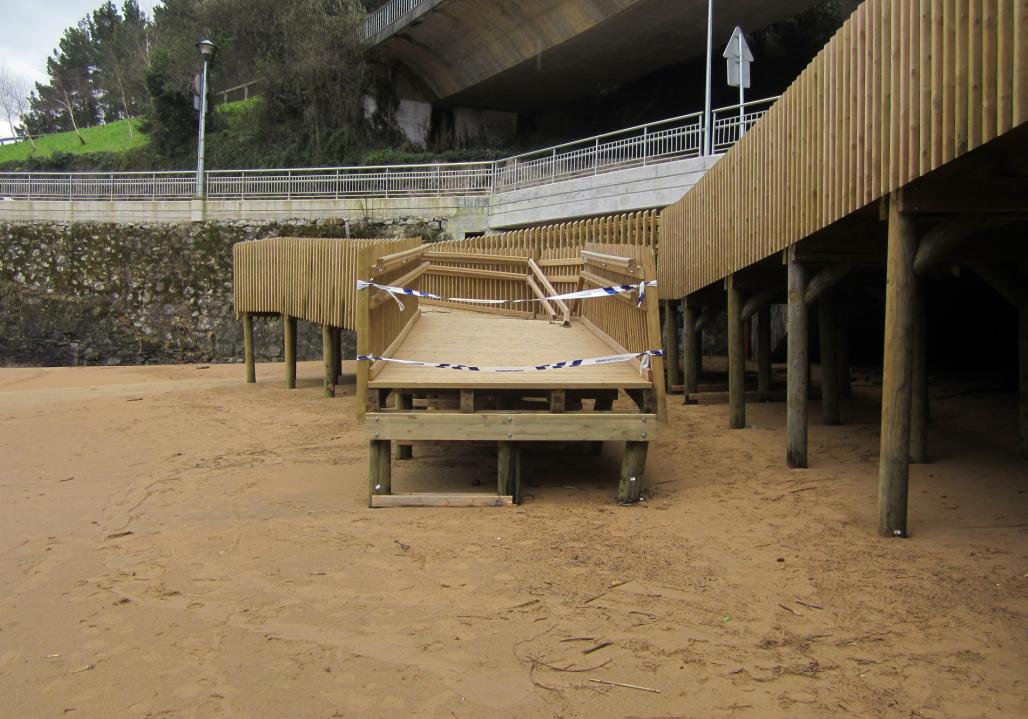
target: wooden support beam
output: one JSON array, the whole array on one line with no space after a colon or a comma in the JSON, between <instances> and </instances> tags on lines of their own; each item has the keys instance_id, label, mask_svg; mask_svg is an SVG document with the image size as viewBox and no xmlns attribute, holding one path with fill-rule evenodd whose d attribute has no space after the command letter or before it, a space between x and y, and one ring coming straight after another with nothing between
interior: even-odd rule
<instances>
[{"instance_id":1,"label":"wooden support beam","mask_svg":"<svg viewBox=\"0 0 1028 719\"><path fill-rule=\"evenodd\" d=\"M923 274L938 262L946 257L963 242L988 227L981 217L970 217L962 216L943 220L925 234L919 243L914 262L914 269L917 274Z\"/></svg>"},{"instance_id":2,"label":"wooden support beam","mask_svg":"<svg viewBox=\"0 0 1028 719\"><path fill-rule=\"evenodd\" d=\"M809 280L803 300L809 305L813 305L824 294L840 283L853 268L852 264L842 263L825 267L818 272Z\"/></svg>"},{"instance_id":3,"label":"wooden support beam","mask_svg":"<svg viewBox=\"0 0 1028 719\"><path fill-rule=\"evenodd\" d=\"M529 258L528 262L528 266L531 272L535 276L535 280L539 287L543 290L550 296L560 295L534 259ZM566 324L570 321L571 311L568 305L562 300L554 300L555 304L562 314L562 321Z\"/></svg>"},{"instance_id":4,"label":"wooden support beam","mask_svg":"<svg viewBox=\"0 0 1028 719\"><path fill-rule=\"evenodd\" d=\"M496 507L509 506L514 503L512 497L479 492L467 494L426 493L416 494L374 495L371 502L371 508L414 507Z\"/></svg>"},{"instance_id":5,"label":"wooden support beam","mask_svg":"<svg viewBox=\"0 0 1028 719\"><path fill-rule=\"evenodd\" d=\"M437 275L461 277L467 277L487 279L497 279L524 282L528 274L523 272L513 272L494 270L488 270L476 268L467 268L431 265L424 271L430 275Z\"/></svg>"},{"instance_id":6,"label":"wooden support beam","mask_svg":"<svg viewBox=\"0 0 1028 719\"><path fill-rule=\"evenodd\" d=\"M420 257L424 260L432 262L451 262L489 264L504 264L527 265L530 258L525 256L447 252L443 251L427 251ZM570 259L566 261L550 261L560 265L576 263L576 260Z\"/></svg>"},{"instance_id":7,"label":"wooden support beam","mask_svg":"<svg viewBox=\"0 0 1028 719\"><path fill-rule=\"evenodd\" d=\"M761 310L769 306L777 298L781 295L781 290L776 288L762 291L754 294L747 298L741 310L741 318L744 320L749 320Z\"/></svg>"},{"instance_id":8,"label":"wooden support beam","mask_svg":"<svg viewBox=\"0 0 1028 719\"><path fill-rule=\"evenodd\" d=\"M630 441L625 443L625 445L621 468L618 495L618 501L623 504L633 504L638 502L640 498L649 443Z\"/></svg>"},{"instance_id":9,"label":"wooden support beam","mask_svg":"<svg viewBox=\"0 0 1028 719\"><path fill-rule=\"evenodd\" d=\"M890 200L888 211L889 233L887 263L885 326L878 496L879 519L878 530L881 535L903 537L907 535L907 508L910 440L912 353L916 279L913 265L917 247L916 223L912 215L900 213L897 202Z\"/></svg>"},{"instance_id":10,"label":"wooden support beam","mask_svg":"<svg viewBox=\"0 0 1028 719\"><path fill-rule=\"evenodd\" d=\"M680 372L679 365L680 355L678 314L676 301L664 301L664 347L667 369L669 392L671 386L680 383Z\"/></svg>"},{"instance_id":11,"label":"wooden support beam","mask_svg":"<svg viewBox=\"0 0 1028 719\"><path fill-rule=\"evenodd\" d=\"M549 406L550 412L557 413L565 413L566 403L565 389L555 389L549 391Z\"/></svg>"},{"instance_id":12,"label":"wooden support beam","mask_svg":"<svg viewBox=\"0 0 1028 719\"><path fill-rule=\"evenodd\" d=\"M460 390L460 409L463 414L470 414L474 413L475 405L475 394L474 390Z\"/></svg>"},{"instance_id":13,"label":"wooden support beam","mask_svg":"<svg viewBox=\"0 0 1028 719\"><path fill-rule=\"evenodd\" d=\"M336 372L333 347L334 343L334 339L332 329L329 325L322 325L322 349L324 372L323 390L326 397L335 397Z\"/></svg>"},{"instance_id":14,"label":"wooden support beam","mask_svg":"<svg viewBox=\"0 0 1028 719\"><path fill-rule=\"evenodd\" d=\"M452 412L383 412L369 413L366 424L368 439L411 440L520 441L653 441L657 434L658 423L655 414L599 412L587 411L556 414L530 410L524 411L482 411L471 414Z\"/></svg>"},{"instance_id":15,"label":"wooden support beam","mask_svg":"<svg viewBox=\"0 0 1028 719\"><path fill-rule=\"evenodd\" d=\"M729 392L729 429L745 429L746 418L745 394L745 363L743 329L743 323L740 316L743 300L742 292L732 274L726 280L727 302L728 366Z\"/></svg>"},{"instance_id":16,"label":"wooden support beam","mask_svg":"<svg viewBox=\"0 0 1028 719\"><path fill-rule=\"evenodd\" d=\"M514 504L520 504L522 500L522 465L521 450L518 443L502 441L498 443L497 475L499 495L510 495Z\"/></svg>"},{"instance_id":17,"label":"wooden support beam","mask_svg":"<svg viewBox=\"0 0 1028 719\"><path fill-rule=\"evenodd\" d=\"M242 313L244 349L244 360L246 375L246 383L256 383L254 346L253 327L253 318L251 313Z\"/></svg>"},{"instance_id":18,"label":"wooden support beam","mask_svg":"<svg viewBox=\"0 0 1028 719\"><path fill-rule=\"evenodd\" d=\"M389 441L371 439L369 443L369 507L374 507L373 498L377 495L391 495L391 458L390 453L391 445Z\"/></svg>"},{"instance_id":19,"label":"wooden support beam","mask_svg":"<svg viewBox=\"0 0 1028 719\"><path fill-rule=\"evenodd\" d=\"M355 316L356 350L358 356L366 356L372 354L370 323L370 312L369 291L356 292L356 300L357 304ZM369 361L357 361L356 373L355 401L358 421L362 421L365 417L370 365ZM370 280L370 256L368 248L364 248L357 253L355 272L355 279Z\"/></svg>"},{"instance_id":20,"label":"wooden support beam","mask_svg":"<svg viewBox=\"0 0 1028 719\"><path fill-rule=\"evenodd\" d=\"M805 266L791 259L788 263L787 358L787 466L791 468L804 468L808 466L807 449L807 399L809 384L808 323L807 305L803 299L807 289Z\"/></svg>"},{"instance_id":21,"label":"wooden support beam","mask_svg":"<svg viewBox=\"0 0 1028 719\"><path fill-rule=\"evenodd\" d=\"M288 389L295 389L296 385L296 358L297 340L296 336L297 326L297 318L283 314L283 334L285 366L285 384Z\"/></svg>"},{"instance_id":22,"label":"wooden support beam","mask_svg":"<svg viewBox=\"0 0 1028 719\"><path fill-rule=\"evenodd\" d=\"M766 305L757 310L757 352L758 374L758 392L770 392L772 387L771 338L771 323L770 306Z\"/></svg>"},{"instance_id":23,"label":"wooden support beam","mask_svg":"<svg viewBox=\"0 0 1028 719\"><path fill-rule=\"evenodd\" d=\"M924 279L919 279L915 300L912 345L912 380L910 462L915 464L926 463L928 459L928 436L929 402L927 368L926 303L923 289Z\"/></svg>"},{"instance_id":24,"label":"wooden support beam","mask_svg":"<svg viewBox=\"0 0 1028 719\"><path fill-rule=\"evenodd\" d=\"M688 304L686 299L682 299L682 308L684 320L683 325L685 334L684 341L684 376L683 381L685 393L696 392L701 371L702 355L702 330L698 328L699 312L697 308Z\"/></svg>"},{"instance_id":25,"label":"wooden support beam","mask_svg":"<svg viewBox=\"0 0 1028 719\"><path fill-rule=\"evenodd\" d=\"M413 406L413 395L405 392L394 392L394 408L398 411L410 411ZM413 458L413 448L409 443L393 442L395 459L402 461L408 460Z\"/></svg>"},{"instance_id":26,"label":"wooden support beam","mask_svg":"<svg viewBox=\"0 0 1028 719\"><path fill-rule=\"evenodd\" d=\"M821 295L818 305L819 326L822 411L823 424L831 426L841 424L839 401L837 345L837 310L834 291L829 291Z\"/></svg>"}]
</instances>

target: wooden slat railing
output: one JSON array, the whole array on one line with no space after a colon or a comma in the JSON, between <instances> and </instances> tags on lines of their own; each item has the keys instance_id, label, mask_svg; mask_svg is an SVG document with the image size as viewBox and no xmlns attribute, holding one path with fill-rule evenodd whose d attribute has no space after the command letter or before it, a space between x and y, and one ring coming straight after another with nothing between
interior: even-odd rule
<instances>
[{"instance_id":1,"label":"wooden slat railing","mask_svg":"<svg viewBox=\"0 0 1028 719\"><path fill-rule=\"evenodd\" d=\"M1023 0L866 0L768 112L682 199L661 213L660 268L662 295L673 298L684 296L787 247L1028 120L1028 4Z\"/></svg>"},{"instance_id":2,"label":"wooden slat railing","mask_svg":"<svg viewBox=\"0 0 1028 719\"><path fill-rule=\"evenodd\" d=\"M392 239L350 239L272 238L238 243L233 246L233 298L237 318L244 313L272 313L296 317L306 321L348 329L356 329L356 283L358 254L365 249L373 262L385 254L420 247L420 238Z\"/></svg>"}]
</instances>

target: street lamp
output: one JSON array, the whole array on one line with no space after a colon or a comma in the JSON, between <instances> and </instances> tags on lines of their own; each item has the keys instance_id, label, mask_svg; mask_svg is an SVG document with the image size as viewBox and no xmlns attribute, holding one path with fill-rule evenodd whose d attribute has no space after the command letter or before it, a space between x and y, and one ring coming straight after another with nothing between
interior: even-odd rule
<instances>
[{"instance_id":1,"label":"street lamp","mask_svg":"<svg viewBox=\"0 0 1028 719\"><path fill-rule=\"evenodd\" d=\"M199 132L196 181L196 197L201 198L205 197L204 174L205 132L205 123L207 108L207 90L208 64L215 54L216 45L208 39L203 39L196 45L200 52L203 59L202 77L199 90L200 98Z\"/></svg>"},{"instance_id":2,"label":"street lamp","mask_svg":"<svg viewBox=\"0 0 1028 719\"><path fill-rule=\"evenodd\" d=\"M708 0L707 17L707 37L706 60L705 87L704 127L703 140L703 156L709 156L712 150L711 133L711 120L712 90L711 86L712 74L712 49L713 27L713 0Z\"/></svg>"}]
</instances>

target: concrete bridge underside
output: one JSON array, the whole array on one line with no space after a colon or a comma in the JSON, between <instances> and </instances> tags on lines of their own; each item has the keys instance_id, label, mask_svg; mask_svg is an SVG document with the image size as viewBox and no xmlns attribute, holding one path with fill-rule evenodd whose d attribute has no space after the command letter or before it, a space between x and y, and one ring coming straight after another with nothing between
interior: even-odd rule
<instances>
[{"instance_id":1,"label":"concrete bridge underside","mask_svg":"<svg viewBox=\"0 0 1028 719\"><path fill-rule=\"evenodd\" d=\"M515 3L502 0L442 0L428 5L408 22L400 22L376 39L380 52L401 62L422 82L431 99L448 105L523 112L553 104L554 98L571 99L607 89L648 73L701 55L706 47L706 0L525 0ZM719 4L715 16L715 38L728 37L736 24L752 31L793 15L813 4L812 0L737 0Z\"/></svg>"},{"instance_id":2,"label":"concrete bridge underside","mask_svg":"<svg viewBox=\"0 0 1028 719\"><path fill-rule=\"evenodd\" d=\"M353 221L418 217L444 220L448 234L458 238L470 234L576 219L619 212L661 208L677 200L702 177L718 158L711 156L652 164L492 195L294 199L198 200L40 200L8 199L0 203L0 221L17 222L36 221L142 223L209 221L311 219L334 218Z\"/></svg>"}]
</instances>

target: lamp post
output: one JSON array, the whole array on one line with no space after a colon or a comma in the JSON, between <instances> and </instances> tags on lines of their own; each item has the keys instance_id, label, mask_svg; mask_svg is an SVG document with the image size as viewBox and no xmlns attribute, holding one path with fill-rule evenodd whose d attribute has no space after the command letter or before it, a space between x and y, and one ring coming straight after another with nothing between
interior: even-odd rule
<instances>
[{"instance_id":1,"label":"lamp post","mask_svg":"<svg viewBox=\"0 0 1028 719\"><path fill-rule=\"evenodd\" d=\"M712 80L712 47L713 25L713 0L708 0L706 67L704 123L703 146L703 156L709 156L712 150L711 141L711 120L712 90L711 86Z\"/></svg>"},{"instance_id":2,"label":"lamp post","mask_svg":"<svg viewBox=\"0 0 1028 719\"><path fill-rule=\"evenodd\" d=\"M196 198L205 198L204 166L205 146L205 125L207 106L207 89L208 67L209 62L213 57L216 50L216 45L208 39L204 39L196 44L203 59L202 79L200 88L199 131L196 183Z\"/></svg>"}]
</instances>

